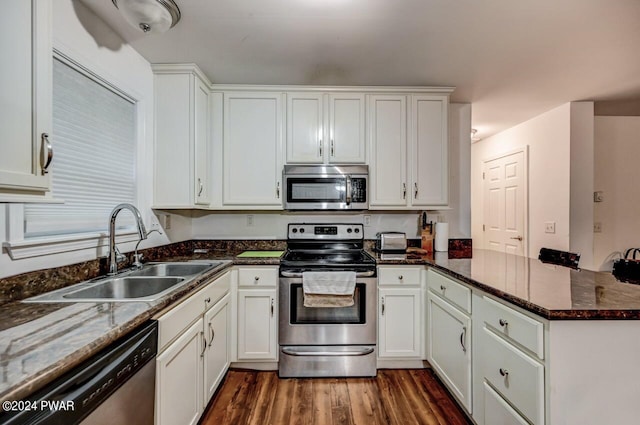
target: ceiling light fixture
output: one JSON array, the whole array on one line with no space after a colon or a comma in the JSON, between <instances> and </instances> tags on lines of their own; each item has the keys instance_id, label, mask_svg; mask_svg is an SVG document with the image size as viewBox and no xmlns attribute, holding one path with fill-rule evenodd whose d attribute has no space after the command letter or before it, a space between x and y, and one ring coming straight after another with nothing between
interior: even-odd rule
<instances>
[{"instance_id":1,"label":"ceiling light fixture","mask_svg":"<svg viewBox=\"0 0 640 425\"><path fill-rule=\"evenodd\" d=\"M165 32L172 27L180 20L181 16L180 10L173 0L112 0L113 3L123 15L126 21L136 28L140 29L144 33L161 33Z\"/></svg>"}]
</instances>

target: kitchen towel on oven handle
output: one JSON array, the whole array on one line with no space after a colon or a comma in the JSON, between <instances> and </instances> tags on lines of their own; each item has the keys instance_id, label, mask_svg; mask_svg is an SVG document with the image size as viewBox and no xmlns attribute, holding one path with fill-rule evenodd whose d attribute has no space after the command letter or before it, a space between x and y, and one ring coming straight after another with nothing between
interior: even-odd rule
<instances>
[{"instance_id":1,"label":"kitchen towel on oven handle","mask_svg":"<svg viewBox=\"0 0 640 425\"><path fill-rule=\"evenodd\" d=\"M640 248L630 248L625 251L624 258L614 261L612 274L619 280L630 283L640 284L640 258L635 258L640 256Z\"/></svg>"},{"instance_id":2,"label":"kitchen towel on oven handle","mask_svg":"<svg viewBox=\"0 0 640 425\"><path fill-rule=\"evenodd\" d=\"M354 294L356 282L356 273L352 271L337 271L333 272L303 272L302 281L303 279L304 307L348 307L354 305Z\"/></svg>"}]
</instances>

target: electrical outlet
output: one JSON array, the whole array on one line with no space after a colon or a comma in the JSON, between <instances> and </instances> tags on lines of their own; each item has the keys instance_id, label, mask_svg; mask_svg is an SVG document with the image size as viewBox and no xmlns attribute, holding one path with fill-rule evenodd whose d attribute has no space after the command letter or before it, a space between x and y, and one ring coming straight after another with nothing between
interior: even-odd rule
<instances>
[{"instance_id":1,"label":"electrical outlet","mask_svg":"<svg viewBox=\"0 0 640 425\"><path fill-rule=\"evenodd\" d=\"M368 227L369 226L371 225L371 216L369 215L364 215L363 218L363 225Z\"/></svg>"},{"instance_id":2,"label":"electrical outlet","mask_svg":"<svg viewBox=\"0 0 640 425\"><path fill-rule=\"evenodd\" d=\"M555 234L555 222L545 222L545 233Z\"/></svg>"},{"instance_id":3,"label":"electrical outlet","mask_svg":"<svg viewBox=\"0 0 640 425\"><path fill-rule=\"evenodd\" d=\"M593 228L593 232L596 233L601 233L602 231L602 223L600 222L594 222Z\"/></svg>"},{"instance_id":4,"label":"electrical outlet","mask_svg":"<svg viewBox=\"0 0 640 425\"><path fill-rule=\"evenodd\" d=\"M250 214L246 216L246 226L249 227L253 227L254 225L254 215Z\"/></svg>"},{"instance_id":5,"label":"electrical outlet","mask_svg":"<svg viewBox=\"0 0 640 425\"><path fill-rule=\"evenodd\" d=\"M171 228L171 215L168 214L164 216L164 226L163 226L165 230L170 230Z\"/></svg>"}]
</instances>

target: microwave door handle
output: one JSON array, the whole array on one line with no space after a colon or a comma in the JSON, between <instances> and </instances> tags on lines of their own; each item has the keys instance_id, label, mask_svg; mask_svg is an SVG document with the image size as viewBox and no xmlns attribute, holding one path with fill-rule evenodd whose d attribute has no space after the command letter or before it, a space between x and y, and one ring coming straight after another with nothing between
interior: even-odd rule
<instances>
[{"instance_id":1,"label":"microwave door handle","mask_svg":"<svg viewBox=\"0 0 640 425\"><path fill-rule=\"evenodd\" d=\"M351 178L350 176L346 176L346 205L350 205L351 204L352 196L352 185Z\"/></svg>"}]
</instances>

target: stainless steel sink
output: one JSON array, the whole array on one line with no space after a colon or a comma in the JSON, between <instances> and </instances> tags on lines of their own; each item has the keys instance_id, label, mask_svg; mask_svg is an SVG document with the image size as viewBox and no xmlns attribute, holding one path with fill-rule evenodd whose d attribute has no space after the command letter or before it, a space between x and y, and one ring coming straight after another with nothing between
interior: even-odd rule
<instances>
[{"instance_id":1,"label":"stainless steel sink","mask_svg":"<svg viewBox=\"0 0 640 425\"><path fill-rule=\"evenodd\" d=\"M218 263L151 263L143 266L143 268L139 270L135 270L127 275L129 276L188 276L201 273L215 266Z\"/></svg>"},{"instance_id":2,"label":"stainless steel sink","mask_svg":"<svg viewBox=\"0 0 640 425\"><path fill-rule=\"evenodd\" d=\"M63 295L64 298L76 300L85 299L136 299L146 297L160 293L184 281L184 277L114 277L87 288L77 290Z\"/></svg>"},{"instance_id":3,"label":"stainless steel sink","mask_svg":"<svg viewBox=\"0 0 640 425\"><path fill-rule=\"evenodd\" d=\"M23 300L28 303L46 302L152 302L187 284L205 273L214 272L224 267L232 261L226 260L222 261L170 262L147 263L140 269L126 270L114 276L108 276L97 278Z\"/></svg>"}]
</instances>

